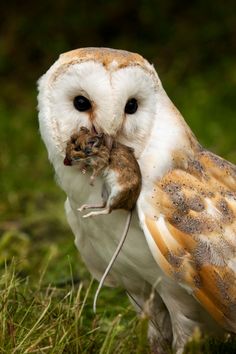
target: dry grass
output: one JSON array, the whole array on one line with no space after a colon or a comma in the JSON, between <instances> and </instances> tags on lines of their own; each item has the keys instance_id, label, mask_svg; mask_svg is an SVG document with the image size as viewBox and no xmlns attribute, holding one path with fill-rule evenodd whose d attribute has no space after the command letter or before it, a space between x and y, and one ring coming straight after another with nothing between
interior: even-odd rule
<instances>
[{"instance_id":1,"label":"dry grass","mask_svg":"<svg viewBox=\"0 0 236 354\"><path fill-rule=\"evenodd\" d=\"M98 353L102 354L115 353L148 353L146 334L145 319L135 320L133 311L129 307L118 313L119 305L114 311L111 303L111 309L94 316L92 312L92 304L93 290L92 281L85 286L81 281L78 286L72 284L63 289L49 285L45 288L42 278L37 286L30 284L29 279L23 279L15 273L18 265L14 262L2 272L0 287L1 314L0 319L0 353L53 353L57 354L64 353Z\"/></svg>"}]
</instances>

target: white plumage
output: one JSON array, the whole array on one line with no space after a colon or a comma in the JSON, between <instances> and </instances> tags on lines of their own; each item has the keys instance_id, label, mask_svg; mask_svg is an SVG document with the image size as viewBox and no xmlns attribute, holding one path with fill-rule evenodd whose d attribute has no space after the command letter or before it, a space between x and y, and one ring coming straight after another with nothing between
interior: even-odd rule
<instances>
[{"instance_id":1,"label":"white plumage","mask_svg":"<svg viewBox=\"0 0 236 354\"><path fill-rule=\"evenodd\" d=\"M127 291L139 310L145 307L145 303L150 299L148 308L150 319L149 337L153 348L165 353L165 342L171 343L178 353L182 352L184 345L197 326L204 332L221 334L226 330L236 332L235 258L236 254L235 228L236 198L236 167L205 150L200 146L178 111L169 99L164 90L154 68L138 54L103 48L85 48L63 54L39 81L39 114L40 130L61 187L68 194L65 206L68 221L75 236L75 242L89 271L99 280L112 256L122 233L126 218L126 211L114 211L109 215L84 220L76 209L82 204L101 199L101 181L96 181L95 187L89 187L89 179L73 167L69 168L63 165L66 143L70 136L82 126L104 132L133 148L142 173L142 190L137 203L137 212L133 220L125 243L106 281L107 285L124 287ZM83 112L75 108L73 99L78 96L86 97L92 107ZM135 98L139 108L132 114L124 113L128 100Z\"/></svg>"}]
</instances>

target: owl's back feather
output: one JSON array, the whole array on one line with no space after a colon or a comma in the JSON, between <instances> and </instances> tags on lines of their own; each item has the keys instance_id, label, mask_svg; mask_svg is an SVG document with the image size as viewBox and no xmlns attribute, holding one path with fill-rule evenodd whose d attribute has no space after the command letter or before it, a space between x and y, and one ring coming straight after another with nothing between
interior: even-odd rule
<instances>
[{"instance_id":1,"label":"owl's back feather","mask_svg":"<svg viewBox=\"0 0 236 354\"><path fill-rule=\"evenodd\" d=\"M164 272L183 286L198 300L217 322L221 324L226 330L236 332L236 284L235 280L236 262L236 166L209 152L200 148L198 152L194 155L194 159L187 157L175 160L175 166L171 169L154 185L149 201L155 213L151 216L146 213L144 219L145 226L144 231L148 239L152 237L155 244L150 244L155 259Z\"/></svg>"}]
</instances>

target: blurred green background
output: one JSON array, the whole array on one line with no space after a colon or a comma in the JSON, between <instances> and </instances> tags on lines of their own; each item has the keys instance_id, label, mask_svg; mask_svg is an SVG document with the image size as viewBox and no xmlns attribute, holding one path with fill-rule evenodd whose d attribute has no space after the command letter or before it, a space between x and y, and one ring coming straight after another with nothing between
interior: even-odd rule
<instances>
[{"instance_id":1,"label":"blurred green background","mask_svg":"<svg viewBox=\"0 0 236 354\"><path fill-rule=\"evenodd\" d=\"M47 160L47 154L39 135L37 118L36 81L45 72L61 53L75 48L87 46L102 46L118 48L138 52L155 65L165 88L171 98L183 114L202 144L236 163L235 127L236 97L235 91L236 83L236 1L227 1L227 5L222 1L190 1L118 0L76 0L42 1L33 3L29 0L1 2L0 41L0 85L1 89L0 102L0 210L1 216L0 265L14 254L25 260L22 267L27 273L40 269L36 267L43 257L52 254L54 271L59 269L62 278L66 253L77 260L77 253L73 244L73 238L64 217L63 204L65 197L54 181L53 172Z\"/></svg>"},{"instance_id":2,"label":"blurred green background","mask_svg":"<svg viewBox=\"0 0 236 354\"><path fill-rule=\"evenodd\" d=\"M236 163L235 113L236 109L236 3L232 0L225 2L218 0L213 1L203 0L194 1L116 0L78 0L38 1L20 0L1 2L0 11L0 186L0 269L4 269L14 256L17 261L17 273L24 277L29 277L33 283L38 281L43 275L45 283L61 284L70 277L86 280L89 276L80 259L73 242L73 236L67 225L64 215L63 206L65 196L54 181L54 173L47 159L47 153L39 135L37 118L36 81L57 58L60 53L76 48L88 46L98 46L120 48L140 53L155 65L166 91L179 109L203 145ZM109 294L106 289L103 304L114 302L114 289Z\"/></svg>"}]
</instances>

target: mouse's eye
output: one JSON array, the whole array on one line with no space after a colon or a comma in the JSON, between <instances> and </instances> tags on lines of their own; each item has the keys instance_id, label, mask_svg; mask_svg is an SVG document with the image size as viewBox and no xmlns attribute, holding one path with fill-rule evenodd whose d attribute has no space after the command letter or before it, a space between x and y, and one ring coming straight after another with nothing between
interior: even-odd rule
<instances>
[{"instance_id":1,"label":"mouse's eye","mask_svg":"<svg viewBox=\"0 0 236 354\"><path fill-rule=\"evenodd\" d=\"M92 138L88 140L88 145L90 145L90 146L94 145L94 144L97 140L94 138Z\"/></svg>"},{"instance_id":2,"label":"mouse's eye","mask_svg":"<svg viewBox=\"0 0 236 354\"><path fill-rule=\"evenodd\" d=\"M88 141L88 145L92 147L97 148L101 146L102 144L102 139L99 139L99 137L94 137L96 138L93 138Z\"/></svg>"},{"instance_id":3,"label":"mouse's eye","mask_svg":"<svg viewBox=\"0 0 236 354\"><path fill-rule=\"evenodd\" d=\"M138 107L138 103L136 99L134 98L132 98L128 100L125 107L125 113L129 114L133 114L137 111Z\"/></svg>"},{"instance_id":4,"label":"mouse's eye","mask_svg":"<svg viewBox=\"0 0 236 354\"><path fill-rule=\"evenodd\" d=\"M88 111L91 107L91 102L86 97L79 95L81 96L76 96L73 101L74 106L78 111L83 112Z\"/></svg>"},{"instance_id":5,"label":"mouse's eye","mask_svg":"<svg viewBox=\"0 0 236 354\"><path fill-rule=\"evenodd\" d=\"M76 146L74 150L77 151L81 151L81 149L78 145L77 148Z\"/></svg>"},{"instance_id":6,"label":"mouse's eye","mask_svg":"<svg viewBox=\"0 0 236 354\"><path fill-rule=\"evenodd\" d=\"M86 154L90 154L92 151L93 150L89 147L86 147L84 150L85 155Z\"/></svg>"}]
</instances>

